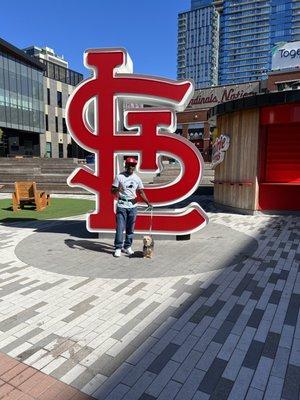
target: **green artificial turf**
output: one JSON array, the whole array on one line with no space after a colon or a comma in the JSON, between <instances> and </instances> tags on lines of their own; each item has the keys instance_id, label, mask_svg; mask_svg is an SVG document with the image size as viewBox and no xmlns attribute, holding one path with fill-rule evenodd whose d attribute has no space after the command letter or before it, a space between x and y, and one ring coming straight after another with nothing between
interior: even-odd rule
<instances>
[{"instance_id":1,"label":"green artificial turf","mask_svg":"<svg viewBox=\"0 0 300 400\"><path fill-rule=\"evenodd\" d=\"M54 219L68 217L87 213L93 211L95 208L95 202L91 200L74 199L66 198L51 198L51 204L42 211L35 211L34 207L30 206L26 206L21 210L17 212L13 212L12 207L12 203L11 199L6 199L0 200L0 222L12 222L20 220L39 220Z\"/></svg>"}]
</instances>

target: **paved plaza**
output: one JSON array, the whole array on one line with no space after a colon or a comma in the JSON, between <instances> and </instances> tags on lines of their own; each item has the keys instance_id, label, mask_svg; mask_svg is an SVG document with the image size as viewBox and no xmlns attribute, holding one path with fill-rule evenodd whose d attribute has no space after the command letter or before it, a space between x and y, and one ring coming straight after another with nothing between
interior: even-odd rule
<instances>
[{"instance_id":1,"label":"paved plaza","mask_svg":"<svg viewBox=\"0 0 300 400\"><path fill-rule=\"evenodd\" d=\"M114 259L112 243L86 231L84 216L45 222L28 221L0 224L0 399L47 399L168 400L242 400L279 399L298 400L300 392L300 217L267 215L248 216L221 212L215 208L209 198L203 196L198 199L208 213L210 220L208 227L192 236L190 241L177 241L156 240L153 260L141 259L142 241L137 239L134 244L135 257L128 257L124 253L120 259Z\"/></svg>"}]
</instances>

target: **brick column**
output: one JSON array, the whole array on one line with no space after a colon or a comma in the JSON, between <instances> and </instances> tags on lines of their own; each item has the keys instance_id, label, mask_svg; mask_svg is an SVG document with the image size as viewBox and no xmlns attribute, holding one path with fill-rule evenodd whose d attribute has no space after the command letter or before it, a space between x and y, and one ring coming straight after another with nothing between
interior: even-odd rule
<instances>
[{"instance_id":1,"label":"brick column","mask_svg":"<svg viewBox=\"0 0 300 400\"><path fill-rule=\"evenodd\" d=\"M182 135L184 138L188 138L188 129L189 125L187 124L183 124L182 127Z\"/></svg>"}]
</instances>

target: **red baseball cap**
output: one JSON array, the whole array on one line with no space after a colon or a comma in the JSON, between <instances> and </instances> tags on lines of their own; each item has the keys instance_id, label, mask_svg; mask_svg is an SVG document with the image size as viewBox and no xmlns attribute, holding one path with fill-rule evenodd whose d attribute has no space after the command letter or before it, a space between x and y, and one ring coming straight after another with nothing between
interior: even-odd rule
<instances>
[{"instance_id":1,"label":"red baseball cap","mask_svg":"<svg viewBox=\"0 0 300 400\"><path fill-rule=\"evenodd\" d=\"M127 157L125 161L125 164L135 164L135 165L137 164L137 160L135 158L131 157Z\"/></svg>"}]
</instances>

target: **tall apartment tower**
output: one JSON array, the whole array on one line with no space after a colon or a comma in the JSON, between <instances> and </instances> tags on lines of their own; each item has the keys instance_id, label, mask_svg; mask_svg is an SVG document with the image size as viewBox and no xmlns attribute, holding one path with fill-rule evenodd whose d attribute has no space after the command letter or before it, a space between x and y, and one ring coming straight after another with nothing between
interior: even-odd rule
<instances>
[{"instance_id":1,"label":"tall apartment tower","mask_svg":"<svg viewBox=\"0 0 300 400\"><path fill-rule=\"evenodd\" d=\"M24 49L26 54L32 56L45 66L44 75L44 79L45 123L45 134L40 137L41 157L65 158L70 155L72 144L71 137L67 130L65 115L65 111L67 100L77 84L83 79L83 75L68 68L68 63L64 58L57 55L54 50L48 47L41 48L36 46L32 46Z\"/></svg>"},{"instance_id":2,"label":"tall apartment tower","mask_svg":"<svg viewBox=\"0 0 300 400\"><path fill-rule=\"evenodd\" d=\"M219 84L239 83L261 79L271 70L271 50L278 43L295 41L300 39L300 0L258 0L250 2L247 0L241 0L238 2L225 0L219 3L220 21L219 71Z\"/></svg>"},{"instance_id":3,"label":"tall apartment tower","mask_svg":"<svg viewBox=\"0 0 300 400\"><path fill-rule=\"evenodd\" d=\"M218 75L218 84L226 84L239 83L257 80L263 78L271 68L271 50L276 44L300 40L300 0L241 0L237 1L227 0L191 0L191 11L179 14L178 31L178 78L194 78L196 87L203 87L202 82L209 86L216 83L215 75ZM190 17L204 9L209 9L213 15L218 15L211 20L211 26L204 26L207 31L214 32L217 27L214 43L218 43L218 49L212 51L212 57L219 62L215 64L208 65L197 58L198 51L210 45L210 41L203 37L204 24L202 19L196 21L194 26L189 21ZM200 81L195 79L205 67L209 70L211 66L215 72L214 79ZM198 31L200 44L190 41L194 30ZM194 58L186 58L190 48L193 52Z\"/></svg>"},{"instance_id":4,"label":"tall apartment tower","mask_svg":"<svg viewBox=\"0 0 300 400\"><path fill-rule=\"evenodd\" d=\"M192 10L178 14L178 42L177 65L177 78L180 79L192 78L198 88L204 87L217 84L218 80L218 45L219 37L218 35L219 25L218 13L210 0L192 0L191 9Z\"/></svg>"},{"instance_id":5,"label":"tall apartment tower","mask_svg":"<svg viewBox=\"0 0 300 400\"><path fill-rule=\"evenodd\" d=\"M292 41L299 41L300 39L300 0L293 0L292 5Z\"/></svg>"}]
</instances>

